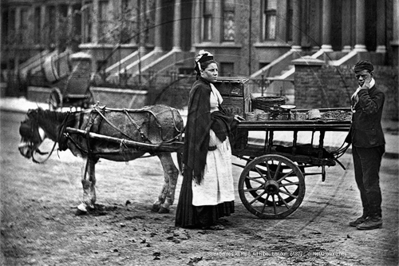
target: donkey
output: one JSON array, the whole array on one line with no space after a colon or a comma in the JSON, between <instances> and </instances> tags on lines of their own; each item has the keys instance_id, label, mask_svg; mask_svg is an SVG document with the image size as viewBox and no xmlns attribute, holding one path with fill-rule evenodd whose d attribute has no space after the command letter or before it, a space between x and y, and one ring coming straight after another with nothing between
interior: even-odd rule
<instances>
[{"instance_id":1,"label":"donkey","mask_svg":"<svg viewBox=\"0 0 399 266\"><path fill-rule=\"evenodd\" d=\"M56 143L58 143L58 150L64 150L69 149L74 155L84 159L83 172L81 180L83 188L83 199L77 208L82 212L87 212L91 209L95 209L96 194L95 187L96 183L95 172L95 166L100 158L116 161L129 161L141 157L148 152L152 156L156 156L160 159L164 173L164 183L160 194L152 206L152 211L163 213L168 213L174 201L176 184L179 172L172 159L171 152L180 150L182 145L175 145L168 149L162 148L167 144L183 144L177 140L181 137L184 127L182 118L176 109L163 105L145 106L141 109L113 109L96 106L91 110L72 112L59 112L39 109L32 109L28 111L26 120L21 123L20 129L21 141L19 145L19 151L25 157L38 163L34 155L40 152L39 147L46 137L54 141L53 151ZM91 134L98 134L99 138L92 138ZM132 147L125 143L139 143Z\"/></svg>"}]
</instances>

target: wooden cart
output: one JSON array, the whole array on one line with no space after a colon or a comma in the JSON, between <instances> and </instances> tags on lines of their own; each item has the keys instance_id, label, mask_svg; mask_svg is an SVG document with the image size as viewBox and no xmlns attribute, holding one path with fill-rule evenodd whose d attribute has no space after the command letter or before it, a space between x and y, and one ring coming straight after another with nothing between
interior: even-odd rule
<instances>
[{"instance_id":1,"label":"wooden cart","mask_svg":"<svg viewBox=\"0 0 399 266\"><path fill-rule=\"evenodd\" d=\"M351 124L350 120L351 114L349 108L323 108L315 110L295 109L282 109L275 105L277 99L280 104L280 97L269 97L271 102L256 105L266 108L261 120L251 121L249 114L253 115L253 109L258 108L254 104L256 100L252 99L247 78L219 78L215 85L223 96L223 108L232 114L239 114L247 119L239 124L233 148L233 155L244 160L245 165L234 164L243 168L238 184L238 189L240 198L245 207L252 213L261 218L285 218L296 210L302 202L305 194L305 176L321 174L323 182L326 177L325 166L333 166L341 163L337 160L347 149L348 145L337 148L333 151L327 151L324 146L324 139L326 132L348 132ZM281 143L275 140L275 132L292 132L291 138ZM305 143L298 144L298 133L308 132L309 138ZM317 167L322 170L318 172L309 172L305 170L311 167ZM311 111L320 112L318 117L310 117ZM316 134L319 140L314 139Z\"/></svg>"},{"instance_id":2,"label":"wooden cart","mask_svg":"<svg viewBox=\"0 0 399 266\"><path fill-rule=\"evenodd\" d=\"M243 169L238 182L238 189L240 198L247 210L261 218L285 218L296 210L302 202L305 194L305 176L312 175L321 175L324 182L326 175L325 167L340 164L338 159L346 150L347 146L338 148L334 151L327 151L324 147L324 141L325 133L329 131L348 131L350 127L350 121L284 121L270 121L242 122L238 127L238 138L233 147L233 155L244 160L247 164L243 165L235 164ZM273 139L276 131L292 132L292 139L279 144ZM299 132L309 132L309 144L298 144L297 140ZM253 132L263 134L262 142L258 142L250 137ZM317 167L322 169L318 172L306 172L309 167ZM315 132L318 136L318 144L314 144Z\"/></svg>"},{"instance_id":3,"label":"wooden cart","mask_svg":"<svg viewBox=\"0 0 399 266\"><path fill-rule=\"evenodd\" d=\"M59 76L55 70L51 60L49 62L48 67L46 67L48 73L46 75L50 80L54 80L48 101L50 110L57 110L63 107L87 108L94 102L92 92L90 91L90 87L92 68L92 60L91 56L85 53L78 53L70 55L71 71L64 70L68 67L64 67L63 75Z\"/></svg>"}]
</instances>

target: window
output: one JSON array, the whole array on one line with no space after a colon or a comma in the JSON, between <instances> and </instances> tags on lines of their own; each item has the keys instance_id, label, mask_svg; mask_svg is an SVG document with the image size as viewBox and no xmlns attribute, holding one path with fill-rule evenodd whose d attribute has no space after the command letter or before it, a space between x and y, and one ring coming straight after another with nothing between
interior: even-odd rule
<instances>
[{"instance_id":1,"label":"window","mask_svg":"<svg viewBox=\"0 0 399 266\"><path fill-rule=\"evenodd\" d=\"M33 40L35 44L39 44L41 41L41 11L40 7L36 7L34 10L35 14L34 15L34 30L33 35L34 33Z\"/></svg>"},{"instance_id":2,"label":"window","mask_svg":"<svg viewBox=\"0 0 399 266\"><path fill-rule=\"evenodd\" d=\"M204 9L203 22L204 20L203 29L203 40L206 41L211 41L212 39L212 29L213 25L212 24L212 20L214 8L214 1L212 0L205 0L204 3Z\"/></svg>"},{"instance_id":3,"label":"window","mask_svg":"<svg viewBox=\"0 0 399 266\"><path fill-rule=\"evenodd\" d=\"M46 29L47 41L47 45L50 45L48 46L53 47L55 44L55 39L56 32L55 28L56 22L56 10L55 6L50 6L48 7L47 18Z\"/></svg>"},{"instance_id":4,"label":"window","mask_svg":"<svg viewBox=\"0 0 399 266\"><path fill-rule=\"evenodd\" d=\"M230 76L234 76L234 63L220 63L220 76L226 77Z\"/></svg>"},{"instance_id":5,"label":"window","mask_svg":"<svg viewBox=\"0 0 399 266\"><path fill-rule=\"evenodd\" d=\"M288 4L287 19L287 41L292 41L293 39L293 5L292 0L288 0Z\"/></svg>"},{"instance_id":6,"label":"window","mask_svg":"<svg viewBox=\"0 0 399 266\"><path fill-rule=\"evenodd\" d=\"M74 37L74 41L77 41L79 44L82 40L82 13L80 12L81 8L81 5L79 4L75 4L77 5L73 5L73 9L72 28L72 33Z\"/></svg>"},{"instance_id":7,"label":"window","mask_svg":"<svg viewBox=\"0 0 399 266\"><path fill-rule=\"evenodd\" d=\"M83 30L82 35L83 33L83 37L82 41L86 43L90 43L91 41L91 34L92 28L91 30L92 24L92 4L84 3L82 7L82 26Z\"/></svg>"},{"instance_id":8,"label":"window","mask_svg":"<svg viewBox=\"0 0 399 266\"><path fill-rule=\"evenodd\" d=\"M16 43L17 42L16 35L16 24L15 26L16 13L15 9L11 9L13 10L10 10L8 24L9 22L8 31L8 43L11 44L11 45Z\"/></svg>"},{"instance_id":9,"label":"window","mask_svg":"<svg viewBox=\"0 0 399 266\"><path fill-rule=\"evenodd\" d=\"M264 3L263 24L263 39L266 40L275 40L276 38L276 18L277 0L265 0Z\"/></svg>"},{"instance_id":10,"label":"window","mask_svg":"<svg viewBox=\"0 0 399 266\"><path fill-rule=\"evenodd\" d=\"M70 18L69 20L68 13L68 6L63 4L59 5L58 6L58 15L57 13L58 20L57 31L57 35L56 39L60 49L64 49L65 47L71 43L71 41L70 37L72 36L70 30L71 32Z\"/></svg>"},{"instance_id":11,"label":"window","mask_svg":"<svg viewBox=\"0 0 399 266\"><path fill-rule=\"evenodd\" d=\"M1 45L4 45L8 43L9 34L8 23L9 18L8 15L8 10L4 10L3 8L2 13L2 21L1 28L3 36L2 37L4 38L1 38Z\"/></svg>"},{"instance_id":12,"label":"window","mask_svg":"<svg viewBox=\"0 0 399 266\"><path fill-rule=\"evenodd\" d=\"M28 22L29 15L29 10L24 8L25 9L21 9L20 18L20 34L21 39L20 40L22 44L27 44L29 41L30 40L29 35L29 27L28 29L29 21Z\"/></svg>"},{"instance_id":13,"label":"window","mask_svg":"<svg viewBox=\"0 0 399 266\"><path fill-rule=\"evenodd\" d=\"M108 6L108 2L104 1L100 1L99 4L99 12L98 16L99 24L99 28L98 37L99 43L105 43L107 39L108 32L107 25L108 23L107 18Z\"/></svg>"},{"instance_id":14,"label":"window","mask_svg":"<svg viewBox=\"0 0 399 266\"><path fill-rule=\"evenodd\" d=\"M139 39L146 33L141 33L139 27L144 25L139 25L146 22L143 22L145 11L140 9L146 7L141 2L141 7L136 7L134 10L129 4L129 0L123 0L121 4L121 10L120 14L113 14L117 19L117 23L111 22L112 27L116 29L113 33L113 37L117 42L122 43L129 43L135 38L134 42L139 43L144 41ZM136 17L132 16L135 11L136 13Z\"/></svg>"},{"instance_id":15,"label":"window","mask_svg":"<svg viewBox=\"0 0 399 266\"><path fill-rule=\"evenodd\" d=\"M224 29L223 31L224 35L223 37L224 41L234 41L235 37L235 1L233 0L226 0L224 1L223 12L223 19Z\"/></svg>"},{"instance_id":16,"label":"window","mask_svg":"<svg viewBox=\"0 0 399 266\"><path fill-rule=\"evenodd\" d=\"M195 73L194 74L194 70L191 66L190 68L180 68L178 69L179 73L179 75L194 75Z\"/></svg>"},{"instance_id":17,"label":"window","mask_svg":"<svg viewBox=\"0 0 399 266\"><path fill-rule=\"evenodd\" d=\"M59 7L59 16L61 16L63 18L67 18L68 16L68 5L64 4L60 4Z\"/></svg>"}]
</instances>

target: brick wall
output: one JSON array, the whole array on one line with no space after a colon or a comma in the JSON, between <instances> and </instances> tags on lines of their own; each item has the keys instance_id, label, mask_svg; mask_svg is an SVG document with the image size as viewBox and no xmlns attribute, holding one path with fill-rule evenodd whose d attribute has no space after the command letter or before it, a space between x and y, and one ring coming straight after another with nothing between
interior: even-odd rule
<instances>
[{"instance_id":1,"label":"brick wall","mask_svg":"<svg viewBox=\"0 0 399 266\"><path fill-rule=\"evenodd\" d=\"M298 60L295 64L295 73L294 77L295 83L295 105L299 108L303 108L307 109L318 108L350 107L350 97L357 88L357 84L352 71L352 66L343 66L337 67L325 65L323 61L318 60L302 62ZM376 81L376 85L385 93L386 98L383 113L383 119L398 121L398 68L385 66L375 66L374 77Z\"/></svg>"}]
</instances>

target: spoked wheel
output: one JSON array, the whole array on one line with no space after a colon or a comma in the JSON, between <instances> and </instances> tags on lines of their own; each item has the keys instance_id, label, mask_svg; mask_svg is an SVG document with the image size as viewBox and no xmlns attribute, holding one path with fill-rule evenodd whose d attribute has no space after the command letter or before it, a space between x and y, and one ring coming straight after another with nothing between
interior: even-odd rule
<instances>
[{"instance_id":1,"label":"spoked wheel","mask_svg":"<svg viewBox=\"0 0 399 266\"><path fill-rule=\"evenodd\" d=\"M294 192L291 193L293 196L286 194L281 195L282 199L278 198L274 203L271 199L266 199L262 197L258 197L259 193L256 189L255 191L252 186L253 184L250 179L245 179L245 185L251 195L259 201L263 203L265 203L265 201L268 206L273 206L273 204L280 206L284 204L284 200L287 204L296 198L294 196L298 196L299 192L299 187L296 188ZM272 176L274 176L283 177L287 172L290 168L285 166L284 167L280 167L278 172L276 172L278 164L277 163L279 162L274 162L271 164L269 164L267 169L269 169ZM306 169L302 166L298 166L301 172L304 173ZM259 169L259 171L264 171L263 169ZM295 175L295 173L291 173L291 175ZM285 192L289 193L289 190ZM262 165L265 166L265 164ZM266 174L266 172L263 173Z\"/></svg>"},{"instance_id":2,"label":"spoked wheel","mask_svg":"<svg viewBox=\"0 0 399 266\"><path fill-rule=\"evenodd\" d=\"M54 88L51 92L49 98L49 110L54 111L61 107L62 107L62 95L59 89L58 88Z\"/></svg>"},{"instance_id":3,"label":"spoked wheel","mask_svg":"<svg viewBox=\"0 0 399 266\"><path fill-rule=\"evenodd\" d=\"M299 207L303 200L305 192L305 186L304 177L299 167L291 160L283 156L270 154L258 157L251 161L244 169L240 177L239 184L239 192L240 198L245 207L252 213L261 218L284 218L291 214Z\"/></svg>"}]
</instances>

